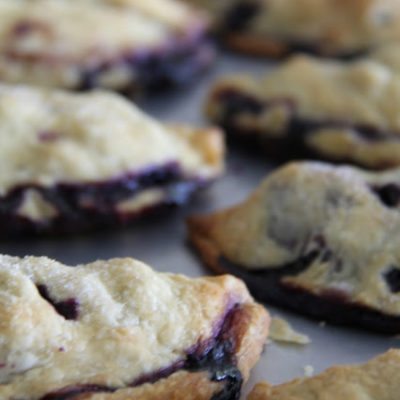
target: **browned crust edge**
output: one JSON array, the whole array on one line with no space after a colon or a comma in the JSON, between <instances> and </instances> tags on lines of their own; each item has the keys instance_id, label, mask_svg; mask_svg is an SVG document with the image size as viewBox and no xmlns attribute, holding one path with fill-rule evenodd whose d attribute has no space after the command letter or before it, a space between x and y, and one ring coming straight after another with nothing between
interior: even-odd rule
<instances>
[{"instance_id":1,"label":"browned crust edge","mask_svg":"<svg viewBox=\"0 0 400 400\"><path fill-rule=\"evenodd\" d=\"M234 50L255 56L262 57L269 57L278 59L287 56L290 52L290 46L284 43L283 41L267 37L259 37L252 35L228 33L224 37L224 41L228 47Z\"/></svg>"},{"instance_id":2,"label":"browned crust edge","mask_svg":"<svg viewBox=\"0 0 400 400\"><path fill-rule=\"evenodd\" d=\"M399 349L391 348L386 352L374 357L365 363L345 365L335 365L325 370L319 374L309 378L297 378L279 385L273 385L267 382L258 382L249 394L246 400L298 400L310 397L304 394L294 398L290 393L294 393L297 386L303 389L306 387L308 382L317 382L322 394L323 388L329 392L325 398L342 400L344 398L349 399L347 392L343 392L343 388L346 384L355 385L359 384L360 386L364 383L367 387L371 387L371 380L366 377L373 371L376 378L376 385L380 384L381 390L374 394L366 395L369 399L381 399L379 392L389 391L394 394L392 388L388 389L388 382L392 383L397 385L398 380L392 378L397 374L396 369L400 360L400 353ZM332 389L332 385L337 388L336 395L326 387L328 386ZM382 366L387 366L386 370L382 371ZM388 399L396 398L388 396ZM366 379L362 379L364 375ZM375 367L371 368L372 364Z\"/></svg>"},{"instance_id":3,"label":"browned crust edge","mask_svg":"<svg viewBox=\"0 0 400 400\"><path fill-rule=\"evenodd\" d=\"M219 256L221 255L221 251L215 242L211 240L209 233L213 225L211 216L192 216L187 219L186 224L187 222L189 240L195 247L204 263L217 273L219 274L230 273L226 269L222 267L218 261Z\"/></svg>"}]
</instances>

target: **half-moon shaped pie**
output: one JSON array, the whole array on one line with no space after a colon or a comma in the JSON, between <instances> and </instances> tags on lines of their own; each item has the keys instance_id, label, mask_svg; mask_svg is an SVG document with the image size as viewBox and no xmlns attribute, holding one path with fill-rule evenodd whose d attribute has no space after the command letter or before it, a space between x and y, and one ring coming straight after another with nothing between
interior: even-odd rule
<instances>
[{"instance_id":1,"label":"half-moon shaped pie","mask_svg":"<svg viewBox=\"0 0 400 400\"><path fill-rule=\"evenodd\" d=\"M361 327L367 329L396 334L400 333L400 169L377 173L371 173L349 167L338 167L316 163L293 163L283 167L269 175L246 201L234 207L209 215L192 217L189 221L189 232L191 240L205 262L217 272L231 273L244 280L255 297L268 303L273 303L324 321Z\"/></svg>"},{"instance_id":2,"label":"half-moon shaped pie","mask_svg":"<svg viewBox=\"0 0 400 400\"><path fill-rule=\"evenodd\" d=\"M400 40L400 3L396 0L217 0L185 0L209 11L214 21L216 31L220 33L225 41L232 47L247 53L273 57L281 57L294 52L303 51L324 56L347 58L357 56L385 42Z\"/></svg>"},{"instance_id":3,"label":"half-moon shaped pie","mask_svg":"<svg viewBox=\"0 0 400 400\"><path fill-rule=\"evenodd\" d=\"M191 80L212 61L212 52L206 38L207 30L207 20L201 13L182 3L174 0L103 0L99 1L87 0L0 0L0 80L9 83L21 83L72 89L90 89L96 87L106 88L128 93L157 90Z\"/></svg>"},{"instance_id":4,"label":"half-moon shaped pie","mask_svg":"<svg viewBox=\"0 0 400 400\"><path fill-rule=\"evenodd\" d=\"M156 272L146 265L133 259L115 259L70 267L44 257L29 257L23 258L0 256L0 398L4 400L148 400L165 399L188 400L233 400L239 398L242 383L247 380L250 370L258 359L268 331L269 316L264 307L255 303L242 282L231 276L193 279L178 275Z\"/></svg>"},{"instance_id":5,"label":"half-moon shaped pie","mask_svg":"<svg viewBox=\"0 0 400 400\"><path fill-rule=\"evenodd\" d=\"M185 126L165 126L145 114L125 99L115 94L100 91L80 94L22 86L10 86L1 84L0 92L0 235L7 236L11 234L30 233L76 232L94 227L126 222L156 207L184 203L194 191L216 178L222 172L224 147L222 135L218 130Z\"/></svg>"},{"instance_id":6,"label":"half-moon shaped pie","mask_svg":"<svg viewBox=\"0 0 400 400\"><path fill-rule=\"evenodd\" d=\"M249 400L344 400L397 400L400 387L399 373L400 367L400 351L397 349L393 349L382 355L378 356L363 364L351 366L337 366L329 368L321 374L314 377L303 379L296 379L290 382L277 386L273 386L265 382L258 383L246 399Z\"/></svg>"},{"instance_id":7,"label":"half-moon shaped pie","mask_svg":"<svg viewBox=\"0 0 400 400\"><path fill-rule=\"evenodd\" d=\"M209 119L223 127L231 137L235 137L254 148L261 150L267 155L280 160L311 158L340 162L344 161L374 169L381 169L400 165L400 120L398 116L398 106L400 102L400 45L391 44L382 47L367 57L352 62L330 61L304 56L295 56L271 71L262 79L244 75L224 79L215 85L207 101L207 114Z\"/></svg>"}]
</instances>

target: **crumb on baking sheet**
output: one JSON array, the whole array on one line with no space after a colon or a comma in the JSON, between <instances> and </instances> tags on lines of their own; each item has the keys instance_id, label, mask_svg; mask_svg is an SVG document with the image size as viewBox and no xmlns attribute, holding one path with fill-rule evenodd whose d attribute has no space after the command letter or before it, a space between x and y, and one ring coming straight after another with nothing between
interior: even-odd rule
<instances>
[{"instance_id":1,"label":"crumb on baking sheet","mask_svg":"<svg viewBox=\"0 0 400 400\"><path fill-rule=\"evenodd\" d=\"M314 367L311 365L307 365L305 366L304 367L304 375L305 377L309 377L313 376L314 372Z\"/></svg>"},{"instance_id":2,"label":"crumb on baking sheet","mask_svg":"<svg viewBox=\"0 0 400 400\"><path fill-rule=\"evenodd\" d=\"M309 344L311 341L309 337L300 333L296 332L288 322L283 319L274 317L271 322L269 335L269 339L279 342L283 342L287 343L303 345Z\"/></svg>"}]
</instances>

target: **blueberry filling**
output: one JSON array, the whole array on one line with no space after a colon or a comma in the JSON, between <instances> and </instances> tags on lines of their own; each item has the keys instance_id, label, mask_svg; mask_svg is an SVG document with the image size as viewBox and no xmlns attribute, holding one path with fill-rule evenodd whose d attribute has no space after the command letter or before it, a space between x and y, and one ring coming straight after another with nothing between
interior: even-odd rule
<instances>
[{"instance_id":1,"label":"blueberry filling","mask_svg":"<svg viewBox=\"0 0 400 400\"><path fill-rule=\"evenodd\" d=\"M69 298L65 300L56 302L51 297L47 286L42 284L36 286L41 296L54 307L58 314L62 316L67 320L77 320L79 313L79 302L74 298Z\"/></svg>"},{"instance_id":2,"label":"blueberry filling","mask_svg":"<svg viewBox=\"0 0 400 400\"><path fill-rule=\"evenodd\" d=\"M223 111L222 117L217 122L233 136L239 138L249 145L257 147L277 158L290 159L316 156L318 151L310 147L307 143L306 138L317 130L324 129L348 129L361 138L368 141L396 141L400 139L397 134L371 126L360 124L355 124L342 121L331 120L319 121L303 118L296 115L296 105L291 99L285 98L270 100L263 100L249 94L242 93L235 89L225 89L215 95L215 101L222 105ZM286 110L287 119L282 134L267 136L264 132L268 133L268 128L258 128L242 126L237 123L240 115L250 114L256 117L273 109L278 106Z\"/></svg>"},{"instance_id":3,"label":"blueberry filling","mask_svg":"<svg viewBox=\"0 0 400 400\"><path fill-rule=\"evenodd\" d=\"M62 400L73 399L74 397L84 393L96 393L100 392L105 393L110 393L115 390L105 387L94 385L81 385L73 388L67 388L56 393L50 393L40 398L39 400Z\"/></svg>"},{"instance_id":4,"label":"blueberry filling","mask_svg":"<svg viewBox=\"0 0 400 400\"><path fill-rule=\"evenodd\" d=\"M222 92L217 95L217 100L222 103L224 111L223 118L223 122L227 124L234 119L237 114L242 113L249 113L253 115L259 115L264 111L267 106L264 102L252 96L240 93L233 90L227 90Z\"/></svg>"},{"instance_id":5,"label":"blueberry filling","mask_svg":"<svg viewBox=\"0 0 400 400\"><path fill-rule=\"evenodd\" d=\"M78 90L89 90L101 85L101 80L104 75L115 68L124 67L132 71L132 80L120 91L128 95L140 91L156 92L164 90L176 85L182 85L193 79L197 75L211 62L212 47L209 42L202 33L187 43L176 43L175 47L168 47L164 50L160 48L144 54L126 54L115 60L106 62L81 72L81 83Z\"/></svg>"},{"instance_id":6,"label":"blueberry filling","mask_svg":"<svg viewBox=\"0 0 400 400\"><path fill-rule=\"evenodd\" d=\"M392 268L384 274L384 277L392 293L400 293L400 269L398 268Z\"/></svg>"},{"instance_id":7,"label":"blueberry filling","mask_svg":"<svg viewBox=\"0 0 400 400\"><path fill-rule=\"evenodd\" d=\"M195 190L205 185L205 181L194 177L186 178L177 163L170 163L163 166L148 169L138 173L129 173L109 181L81 184L69 184L61 183L49 188L37 187L33 184L16 187L4 197L0 199L0 223L8 230L3 230L1 234L66 233L81 231L98 227L113 225L117 222L128 222L133 218L145 213L154 208L158 207L184 204ZM57 211L57 216L47 221L33 221L18 214L18 210L23 201L25 192L30 189L37 190L43 197L47 201L53 205ZM141 209L136 212L123 212L117 209L118 203L130 199L144 190L155 188L162 190L163 196L156 204L151 204L146 208Z\"/></svg>"},{"instance_id":8,"label":"blueberry filling","mask_svg":"<svg viewBox=\"0 0 400 400\"><path fill-rule=\"evenodd\" d=\"M37 21L31 20L19 20L12 28L12 36L17 37L17 38L31 34L39 30L40 31L43 29L42 24Z\"/></svg>"},{"instance_id":9,"label":"blueberry filling","mask_svg":"<svg viewBox=\"0 0 400 400\"><path fill-rule=\"evenodd\" d=\"M400 317L386 314L360 304L352 302L344 292L337 290L330 289L318 294L313 293L284 282L285 277L294 276L304 271L317 259L324 261L324 254L328 254L329 261L334 262L332 267L334 273L340 273L344 265L340 260L333 261L331 252L325 248L320 248L304 254L292 262L275 268L261 268L254 270L250 270L229 260L223 256L218 257L218 264L227 272L233 274L245 281L253 295L260 301L284 307L302 314L321 320L349 326L364 328L381 333L395 334L400 331ZM394 293L400 292L400 269L393 269L386 273L385 278Z\"/></svg>"},{"instance_id":10,"label":"blueberry filling","mask_svg":"<svg viewBox=\"0 0 400 400\"><path fill-rule=\"evenodd\" d=\"M184 84L191 80L195 77L211 63L213 50L204 28L196 26L171 36L169 40L156 47L150 48L146 50L133 48L131 52L123 53L111 60L104 61L89 68L82 65L79 84L75 89L80 90L86 90L101 86L103 78L108 73L112 74L114 70L123 67L131 71L131 78L123 87L119 88L121 92L128 94L145 91L157 91L168 89L172 86ZM14 25L10 33L11 37L17 40L22 37L38 33L49 34L48 27L36 21L21 21ZM25 62L51 62L51 57L38 54L29 55L16 51L10 50L6 53L7 57Z\"/></svg>"},{"instance_id":11,"label":"blueberry filling","mask_svg":"<svg viewBox=\"0 0 400 400\"><path fill-rule=\"evenodd\" d=\"M60 134L59 134L56 132L47 131L43 131L39 133L38 136L39 141L44 142L54 142L60 139Z\"/></svg>"},{"instance_id":12,"label":"blueberry filling","mask_svg":"<svg viewBox=\"0 0 400 400\"><path fill-rule=\"evenodd\" d=\"M205 370L209 371L211 380L216 382L225 381L225 385L223 389L214 395L210 400L237 400L240 396L240 391L243 381L242 375L235 362L234 352L236 343L231 331L236 326L235 316L239 310L236 306L226 316L217 338L213 341L205 352L201 354L193 353L188 356L185 364L184 369L191 372Z\"/></svg>"},{"instance_id":13,"label":"blueberry filling","mask_svg":"<svg viewBox=\"0 0 400 400\"><path fill-rule=\"evenodd\" d=\"M400 202L400 186L396 184L390 183L383 186L378 186L372 187L373 192L379 197L380 201L388 207L390 208L394 208L398 206Z\"/></svg>"},{"instance_id":14,"label":"blueberry filling","mask_svg":"<svg viewBox=\"0 0 400 400\"><path fill-rule=\"evenodd\" d=\"M240 1L235 4L229 9L226 16L225 21L223 21L223 31L231 31L238 32L243 30L247 28L252 19L261 11L261 5L256 1Z\"/></svg>"},{"instance_id":15,"label":"blueberry filling","mask_svg":"<svg viewBox=\"0 0 400 400\"><path fill-rule=\"evenodd\" d=\"M234 353L236 344L234 334L234 328L236 324L235 317L240 312L240 308L237 306L228 312L218 333L215 338L208 342L199 345L195 350L189 351L185 360L176 363L170 367L161 370L151 374L144 375L135 380L129 387L136 387L146 383L154 383L173 374L176 371L183 370L191 372L208 371L212 381L225 383L223 389L213 395L210 400L238 400L243 380L240 370L237 368ZM119 389L94 385L78 385L74 387L67 387L56 392L49 393L38 400L62 400L71 399L83 393L88 393L105 392L112 393Z\"/></svg>"}]
</instances>

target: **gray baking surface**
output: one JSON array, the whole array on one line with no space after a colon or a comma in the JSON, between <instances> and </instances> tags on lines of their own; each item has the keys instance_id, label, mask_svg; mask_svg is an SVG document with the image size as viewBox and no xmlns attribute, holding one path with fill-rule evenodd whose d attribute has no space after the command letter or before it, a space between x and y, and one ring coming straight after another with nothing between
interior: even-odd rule
<instances>
[{"instance_id":1,"label":"gray baking surface","mask_svg":"<svg viewBox=\"0 0 400 400\"><path fill-rule=\"evenodd\" d=\"M152 217L135 224L129 228L67 238L19 240L0 243L0 252L13 255L45 255L71 265L88 262L98 259L130 256L145 261L157 270L186 274L192 276L200 276L210 273L191 250L186 241L184 217L193 213L207 212L240 202L251 192L265 175L273 169L273 165L264 158L242 153L237 149L229 149L227 171L224 177L212 186L195 197L190 205L166 215ZM316 373L334 364L353 363L362 362L392 347L400 347L400 339L366 333L359 331L325 325L283 311L269 306L270 314L283 317L292 323L295 329L308 335L312 342L305 346L268 344L259 362L254 369L248 383L243 391L244 396L261 379L276 384L298 377L304 376L304 367L310 365ZM258 75L274 65L265 61L252 59L230 54L223 54L207 76L199 80L191 87L147 101L142 105L148 112L164 120L204 124L202 109L206 93L211 83L216 77L232 73L253 73Z\"/></svg>"}]
</instances>

